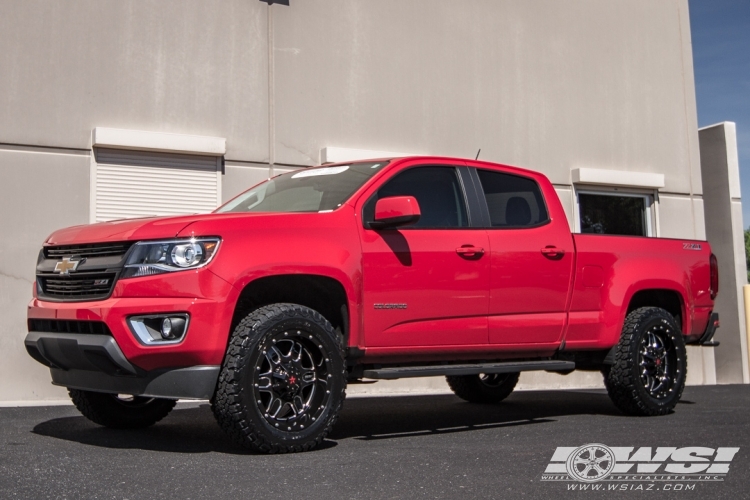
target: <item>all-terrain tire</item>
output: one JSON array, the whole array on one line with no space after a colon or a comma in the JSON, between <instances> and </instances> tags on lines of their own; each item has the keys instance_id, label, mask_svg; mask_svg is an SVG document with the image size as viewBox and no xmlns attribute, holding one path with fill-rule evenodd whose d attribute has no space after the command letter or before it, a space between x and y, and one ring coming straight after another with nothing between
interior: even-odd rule
<instances>
[{"instance_id":1,"label":"all-terrain tire","mask_svg":"<svg viewBox=\"0 0 750 500\"><path fill-rule=\"evenodd\" d=\"M68 389L70 397L78 410L87 418L95 423L106 427L120 429L133 429L149 427L167 416L176 404L176 400L166 399L141 397L137 396L124 398L116 394L103 393L73 389Z\"/></svg>"},{"instance_id":2,"label":"all-terrain tire","mask_svg":"<svg viewBox=\"0 0 750 500\"><path fill-rule=\"evenodd\" d=\"M459 397L471 403L490 404L499 403L511 394L519 379L519 372L509 373L457 376L446 376L446 379L452 391Z\"/></svg>"},{"instance_id":3,"label":"all-terrain tire","mask_svg":"<svg viewBox=\"0 0 750 500\"><path fill-rule=\"evenodd\" d=\"M605 386L611 399L617 408L627 415L640 416L654 416L667 414L672 411L681 397L685 384L687 373L687 357L684 339L679 327L671 314L663 309L655 307L643 307L633 311L627 316L619 343L616 347L613 364L603 371Z\"/></svg>"},{"instance_id":4,"label":"all-terrain tire","mask_svg":"<svg viewBox=\"0 0 750 500\"><path fill-rule=\"evenodd\" d=\"M249 313L236 327L230 339L212 403L212 410L219 425L233 441L246 448L265 453L282 453L308 451L319 445L329 433L336 421L345 397L346 379L343 339L323 316L310 308L295 304L279 303L261 307Z\"/></svg>"}]
</instances>

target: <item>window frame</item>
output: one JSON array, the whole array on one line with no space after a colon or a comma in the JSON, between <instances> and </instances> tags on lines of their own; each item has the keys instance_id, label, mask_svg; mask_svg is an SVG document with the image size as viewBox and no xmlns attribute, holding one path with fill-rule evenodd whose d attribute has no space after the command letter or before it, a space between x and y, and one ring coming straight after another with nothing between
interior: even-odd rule
<instances>
[{"instance_id":1,"label":"window frame","mask_svg":"<svg viewBox=\"0 0 750 500\"><path fill-rule=\"evenodd\" d=\"M658 219L658 192L655 190L620 187L598 186L593 185L579 186L574 186L573 190L574 198L574 232L578 234L612 236L650 238L659 236ZM582 233L581 228L580 198L579 194L590 195L635 198L640 198L644 200L645 214L646 235L623 235L588 233Z\"/></svg>"},{"instance_id":2,"label":"window frame","mask_svg":"<svg viewBox=\"0 0 750 500\"><path fill-rule=\"evenodd\" d=\"M476 198L478 199L482 214L482 228L490 230L525 230L539 228L552 223L552 217L544 191L537 180L531 177L496 169L472 166L468 168L474 184L474 190ZM547 215L547 220L532 225L507 227L493 226L491 222L491 216L489 211L489 207L479 175L479 170L485 170L489 172L518 177L533 182L536 186L538 190Z\"/></svg>"},{"instance_id":3,"label":"window frame","mask_svg":"<svg viewBox=\"0 0 750 500\"><path fill-rule=\"evenodd\" d=\"M468 167L452 164L443 164L425 163L423 164L409 165L407 168L399 169L381 181L377 181L377 186L361 205L362 208L361 213L362 225L365 230L378 231L384 231L380 229L371 228L369 224L371 220L366 219L366 208L377 195L381 188L398 176L410 170L421 168L448 168L453 169L455 175L462 195L467 219L467 225L458 227L416 227L412 225L401 226L387 230L395 230L399 231L406 230L413 231L436 230L458 230L479 229L475 224L478 217L476 204L471 202L471 196L474 190L474 186L467 186L469 179L462 170Z\"/></svg>"}]
</instances>

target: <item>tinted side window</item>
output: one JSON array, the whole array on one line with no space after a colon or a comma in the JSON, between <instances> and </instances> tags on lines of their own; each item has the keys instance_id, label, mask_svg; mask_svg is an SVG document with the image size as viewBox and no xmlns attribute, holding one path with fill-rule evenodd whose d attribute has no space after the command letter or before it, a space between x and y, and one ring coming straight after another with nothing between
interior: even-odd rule
<instances>
[{"instance_id":1,"label":"tinted side window","mask_svg":"<svg viewBox=\"0 0 750 500\"><path fill-rule=\"evenodd\" d=\"M419 204L421 215L418 222L406 227L413 228L441 228L468 227L467 213L462 189L458 180L456 169L452 167L417 167L405 171L398 174L381 187L373 197L369 200L364 209L364 220L369 221L374 219L375 205L378 199L393 196L413 196Z\"/></svg>"},{"instance_id":2,"label":"tinted side window","mask_svg":"<svg viewBox=\"0 0 750 500\"><path fill-rule=\"evenodd\" d=\"M478 173L489 210L492 227L517 228L536 226L549 220L547 209L538 184L533 180L523 177L492 171L479 169Z\"/></svg>"}]
</instances>

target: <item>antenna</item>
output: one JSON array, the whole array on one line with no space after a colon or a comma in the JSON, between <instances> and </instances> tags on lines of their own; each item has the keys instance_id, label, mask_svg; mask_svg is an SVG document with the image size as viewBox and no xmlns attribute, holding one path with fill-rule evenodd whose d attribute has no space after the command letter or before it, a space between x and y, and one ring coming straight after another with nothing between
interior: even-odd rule
<instances>
[{"instance_id":1,"label":"antenna","mask_svg":"<svg viewBox=\"0 0 750 500\"><path fill-rule=\"evenodd\" d=\"M481 148L480 148L477 153L475 159L476 160L477 160L481 151Z\"/></svg>"}]
</instances>

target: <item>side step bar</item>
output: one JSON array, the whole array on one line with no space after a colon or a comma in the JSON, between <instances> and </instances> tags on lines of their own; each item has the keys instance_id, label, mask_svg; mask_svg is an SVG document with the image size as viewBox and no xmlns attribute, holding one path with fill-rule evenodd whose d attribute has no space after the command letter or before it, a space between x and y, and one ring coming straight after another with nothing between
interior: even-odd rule
<instances>
[{"instance_id":1,"label":"side step bar","mask_svg":"<svg viewBox=\"0 0 750 500\"><path fill-rule=\"evenodd\" d=\"M364 370L363 377L370 379L382 379L391 380L403 378L423 377L449 375L457 376L464 375L506 373L543 370L552 371L569 371L575 369L575 363L571 361L549 360L525 361L472 364L436 365L405 367L394 367Z\"/></svg>"}]
</instances>

